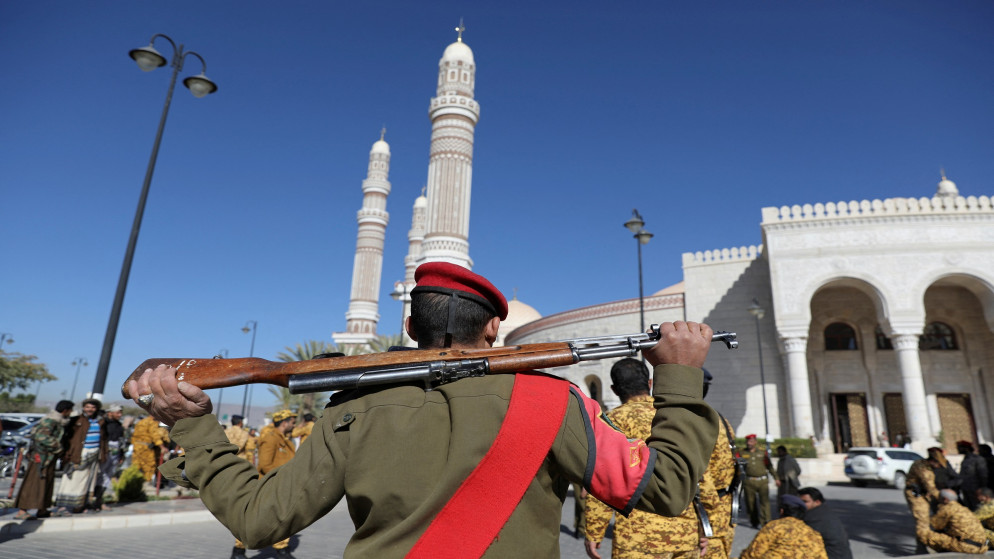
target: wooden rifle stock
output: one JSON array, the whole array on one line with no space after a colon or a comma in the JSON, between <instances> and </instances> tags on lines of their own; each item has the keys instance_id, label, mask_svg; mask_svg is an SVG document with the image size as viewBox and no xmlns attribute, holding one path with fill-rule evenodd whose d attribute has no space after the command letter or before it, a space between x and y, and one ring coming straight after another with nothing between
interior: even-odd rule
<instances>
[{"instance_id":1,"label":"wooden rifle stock","mask_svg":"<svg viewBox=\"0 0 994 559\"><path fill-rule=\"evenodd\" d=\"M654 346L660 336L654 324L650 333L570 340L566 341L480 349L436 349L397 351L360 355L331 357L292 362L274 362L258 358L155 358L146 360L131 373L128 380L137 380L145 370L163 364L177 369L177 380L187 382L205 390L255 383L264 383L287 387L294 393L349 389L373 385L420 381L429 387L466 377L497 373L509 373L571 365L584 360L634 356L639 351ZM737 347L736 334L727 332L714 333L712 341L722 341L730 348ZM132 399L127 380L122 388L122 396Z\"/></svg>"}]
</instances>

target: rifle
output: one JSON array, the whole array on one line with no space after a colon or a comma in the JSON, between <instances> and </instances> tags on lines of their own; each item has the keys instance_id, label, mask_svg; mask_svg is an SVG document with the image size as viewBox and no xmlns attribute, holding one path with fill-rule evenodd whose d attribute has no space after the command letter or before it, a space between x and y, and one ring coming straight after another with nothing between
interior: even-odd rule
<instances>
[{"instance_id":1,"label":"rifle","mask_svg":"<svg viewBox=\"0 0 994 559\"><path fill-rule=\"evenodd\" d=\"M581 361L619 357L633 357L640 351L654 347L660 338L658 325L652 325L648 333L585 338L554 342L481 349L431 349L387 352L361 355L326 357L294 362L274 362L258 358L223 358L219 356L204 359L156 358L146 360L130 375L128 380L137 379L145 370L163 364L177 368L177 380L185 381L205 390L255 383L266 383L286 387L294 394L333 390L356 389L375 385L423 382L427 389L463 378L572 365ZM711 342L723 342L730 350L738 347L736 333L715 332ZM126 398L133 398L124 382L121 394Z\"/></svg>"}]
</instances>

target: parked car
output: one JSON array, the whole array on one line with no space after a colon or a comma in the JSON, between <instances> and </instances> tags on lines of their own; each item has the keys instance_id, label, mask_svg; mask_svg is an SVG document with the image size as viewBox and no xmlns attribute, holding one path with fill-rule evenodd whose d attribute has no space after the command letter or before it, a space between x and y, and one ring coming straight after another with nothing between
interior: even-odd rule
<instances>
[{"instance_id":1,"label":"parked car","mask_svg":"<svg viewBox=\"0 0 994 559\"><path fill-rule=\"evenodd\" d=\"M914 461L925 458L920 453L905 449L885 447L854 447L849 449L848 453L844 461L844 468L845 474L856 487L865 487L869 481L882 481L901 490L905 489L906 475Z\"/></svg>"}]
</instances>

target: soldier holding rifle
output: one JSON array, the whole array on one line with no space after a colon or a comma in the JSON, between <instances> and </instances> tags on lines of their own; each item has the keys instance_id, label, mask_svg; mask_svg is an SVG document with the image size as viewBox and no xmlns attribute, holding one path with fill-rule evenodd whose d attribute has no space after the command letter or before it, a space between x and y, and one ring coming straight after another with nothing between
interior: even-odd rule
<instances>
[{"instance_id":1,"label":"soldier holding rifle","mask_svg":"<svg viewBox=\"0 0 994 559\"><path fill-rule=\"evenodd\" d=\"M186 487L197 487L206 506L249 547L267 546L304 529L346 497L356 530L345 551L346 557L558 557L559 521L569 482L579 482L593 495L626 515L635 507L660 514L678 515L691 500L718 434L718 416L702 399L702 370L714 334L707 325L690 322L661 324L659 343L642 353L654 368L653 397L656 411L650 442L628 439L601 419L600 407L565 380L536 372L468 377L431 388L411 382L345 391L336 394L293 460L259 479L253 466L235 456L236 447L227 442L206 394L188 381L177 381L176 369L161 365L128 382L127 390L145 409L173 428L172 437L188 452L161 467L167 477ZM407 332L423 348L489 348L495 341L500 321L507 315L507 300L484 278L456 265L435 262L422 265L417 271Z\"/></svg>"}]
</instances>

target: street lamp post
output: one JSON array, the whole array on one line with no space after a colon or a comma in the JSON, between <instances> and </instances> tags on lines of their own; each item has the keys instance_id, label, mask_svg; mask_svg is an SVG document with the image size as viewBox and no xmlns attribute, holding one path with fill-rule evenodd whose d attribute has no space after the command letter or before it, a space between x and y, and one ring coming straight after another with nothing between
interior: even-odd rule
<instances>
[{"instance_id":1,"label":"street lamp post","mask_svg":"<svg viewBox=\"0 0 994 559\"><path fill-rule=\"evenodd\" d=\"M102 399L103 394L128 280L144 210L177 76L183 66L186 56L191 55L199 59L203 65L201 75L184 78L183 83L195 97L201 98L218 90L217 85L205 76L206 63L200 55L192 51L184 51L182 43L178 47L172 39L163 34L154 34L151 39L149 46L131 50L129 54L143 71L149 71L167 64L166 58L153 47L155 39L161 37L167 40L173 47L173 55L171 63L173 70L165 102L153 146L130 235L99 361L92 392L95 399Z\"/></svg>"},{"instance_id":2,"label":"street lamp post","mask_svg":"<svg viewBox=\"0 0 994 559\"><path fill-rule=\"evenodd\" d=\"M223 393L223 388L219 389L217 404L217 416L219 420L222 419L222 415L221 408ZM216 358L221 358L228 359L228 349L221 349L215 357Z\"/></svg>"},{"instance_id":3,"label":"street lamp post","mask_svg":"<svg viewBox=\"0 0 994 559\"><path fill-rule=\"evenodd\" d=\"M77 366L73 385L69 400L74 401L74 396L80 372L81 366L89 366L86 358L81 357L77 357L71 364Z\"/></svg>"},{"instance_id":4,"label":"street lamp post","mask_svg":"<svg viewBox=\"0 0 994 559\"><path fill-rule=\"evenodd\" d=\"M3 351L3 343L5 342L9 344L14 342L14 340L11 333L0 333L0 353L4 352Z\"/></svg>"},{"instance_id":5,"label":"street lamp post","mask_svg":"<svg viewBox=\"0 0 994 559\"><path fill-rule=\"evenodd\" d=\"M408 286L406 282L402 281L397 281L394 286L394 290L391 294L391 298L398 301L401 301L402 305L401 327L400 331L401 339L401 345L406 347L408 338L406 331L406 326L407 306L410 299Z\"/></svg>"},{"instance_id":6,"label":"street lamp post","mask_svg":"<svg viewBox=\"0 0 994 559\"><path fill-rule=\"evenodd\" d=\"M645 223L637 209L633 209L633 216L624 225L628 230L632 232L634 237L637 241L638 261L639 293L640 321L640 332L645 332L644 300L642 262L642 255L641 246L647 244L653 235L643 228Z\"/></svg>"},{"instance_id":7,"label":"street lamp post","mask_svg":"<svg viewBox=\"0 0 994 559\"><path fill-rule=\"evenodd\" d=\"M257 321L249 320L241 330L244 333L252 332L252 335L249 358L254 356L254 347L256 335ZM250 390L251 384L246 384L246 385L243 395L243 401L241 410L241 414L246 425L248 425L247 407L250 403ZM249 326L251 323L251 329Z\"/></svg>"},{"instance_id":8,"label":"street lamp post","mask_svg":"<svg viewBox=\"0 0 994 559\"><path fill-rule=\"evenodd\" d=\"M757 336L757 345L759 357L760 373L765 434L766 450L768 454L770 451L770 434L767 405L765 377L763 359L761 337L760 321L765 315L765 309L759 305L758 299L754 298L751 305L747 309L749 313L753 315L755 319Z\"/></svg>"}]
</instances>

